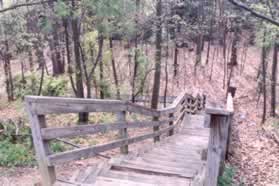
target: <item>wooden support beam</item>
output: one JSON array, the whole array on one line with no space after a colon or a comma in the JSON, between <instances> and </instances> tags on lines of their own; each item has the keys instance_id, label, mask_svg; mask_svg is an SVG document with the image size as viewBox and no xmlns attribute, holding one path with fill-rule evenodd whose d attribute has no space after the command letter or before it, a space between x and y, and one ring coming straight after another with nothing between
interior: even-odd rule
<instances>
[{"instance_id":1,"label":"wooden support beam","mask_svg":"<svg viewBox=\"0 0 279 186\"><path fill-rule=\"evenodd\" d=\"M24 98L26 102L32 103L32 108L33 112L39 115L54 114L78 113L88 112L116 112L123 111L127 110L127 104L125 101L113 100L109 100L87 99L73 98L51 97L44 97L32 96L28 96Z\"/></svg>"},{"instance_id":2,"label":"wooden support beam","mask_svg":"<svg viewBox=\"0 0 279 186\"><path fill-rule=\"evenodd\" d=\"M128 133L127 128L123 128L119 130L119 138L122 139L127 139L128 137ZM125 123L126 121L126 112L124 111L125 112L121 112L117 113L117 118L118 122L119 122L122 123L120 122ZM120 147L120 152L123 154L128 154L128 145L125 145Z\"/></svg>"},{"instance_id":3,"label":"wooden support beam","mask_svg":"<svg viewBox=\"0 0 279 186\"><path fill-rule=\"evenodd\" d=\"M50 155L47 158L48 165L52 166L53 165L61 164L67 162L75 160L78 160L82 158L86 158L93 157L99 154L99 153L114 149L123 146L135 143L158 136L162 135L162 134L167 132L175 127L176 127L176 123L175 125L166 128L154 133L151 133L140 136L127 138L128 139L120 139L113 142L101 145L91 146L93 147L87 147L59 153Z\"/></svg>"},{"instance_id":4,"label":"wooden support beam","mask_svg":"<svg viewBox=\"0 0 279 186\"><path fill-rule=\"evenodd\" d=\"M55 168L54 166L49 166L47 162L47 157L51 152L49 147L48 142L42 139L41 130L42 128L46 128L47 126L46 125L45 116L41 115L37 115L33 113L31 107L31 103L26 103L26 110L28 113L31 126L33 139L33 143L35 148L37 161L39 165L39 169L42 177L42 182L43 186L52 186L55 182L56 179Z\"/></svg>"},{"instance_id":5,"label":"wooden support beam","mask_svg":"<svg viewBox=\"0 0 279 186\"><path fill-rule=\"evenodd\" d=\"M218 181L218 177L220 173L220 167L222 160L222 156L223 152L222 147L223 146L222 141L221 142L223 136L222 131L223 131L221 127L226 121L226 117L222 116L211 115L211 123L210 136L208 149L207 160L207 168L206 175L205 186L217 186Z\"/></svg>"},{"instance_id":6,"label":"wooden support beam","mask_svg":"<svg viewBox=\"0 0 279 186\"><path fill-rule=\"evenodd\" d=\"M220 108L207 108L206 111L207 114L210 115L210 138L208 150L207 161L206 177L205 186L217 186L218 180L218 176L223 173L225 159L228 157L228 153L230 140L230 135L233 116L234 111L233 104L233 98L231 93L229 93L227 98L227 102L226 109Z\"/></svg>"},{"instance_id":7,"label":"wooden support beam","mask_svg":"<svg viewBox=\"0 0 279 186\"><path fill-rule=\"evenodd\" d=\"M46 140L49 140L58 138L73 137L87 135L91 134L104 133L108 131L112 131L117 130L128 128L144 128L162 125L164 124L175 120L175 118L170 118L165 120L159 121L144 121L126 122L122 122L103 124L95 124L81 125L68 127L50 128L45 128L41 129L42 138Z\"/></svg>"},{"instance_id":8,"label":"wooden support beam","mask_svg":"<svg viewBox=\"0 0 279 186\"><path fill-rule=\"evenodd\" d=\"M169 136L175 135L174 134L174 129L173 129L169 131ZM172 112L170 115L169 113L169 118L173 118L174 116L174 115ZM171 121L169 122L169 126L171 126L175 123L172 121Z\"/></svg>"}]
</instances>

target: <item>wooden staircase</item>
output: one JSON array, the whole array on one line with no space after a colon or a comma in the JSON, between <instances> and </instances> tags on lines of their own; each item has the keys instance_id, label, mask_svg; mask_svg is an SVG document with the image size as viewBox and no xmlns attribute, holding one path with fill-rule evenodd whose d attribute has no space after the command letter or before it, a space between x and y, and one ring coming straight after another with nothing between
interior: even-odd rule
<instances>
[{"instance_id":1,"label":"wooden staircase","mask_svg":"<svg viewBox=\"0 0 279 186\"><path fill-rule=\"evenodd\" d=\"M155 110L128 101L67 98L43 97L29 96L25 97L26 107L31 123L32 135L38 163L42 177L43 186L63 185L67 186L74 185L87 186L91 185L102 186L124 186L128 185L135 186L147 185L160 186L178 186L182 185L201 186L217 186L217 182L220 171L220 167L225 159L228 151L230 131L230 126L232 122L233 112L233 99L231 93L228 94L227 104L227 108L217 107L209 107L205 108L205 96L200 96L194 97L183 92L167 107ZM100 112L116 113L117 121L113 123L106 123L71 126L56 127L47 125L46 119L46 115L52 114L85 113ZM77 146L73 149L58 153L52 152L49 145L52 140L65 139L78 136L91 135L108 132L109 131L119 131L119 138L111 142L104 144L83 147ZM121 155L96 166L89 166L84 170L76 172L70 180L62 180L56 177L55 167L60 164L101 155L102 152L108 151L116 148L120 148ZM150 145L143 145L140 151L134 152L129 151L129 145L150 139L157 143ZM146 128L153 129L152 132L137 136L129 137L129 129L139 129ZM144 116L142 121L127 121L126 114L138 114Z\"/></svg>"},{"instance_id":2,"label":"wooden staircase","mask_svg":"<svg viewBox=\"0 0 279 186\"><path fill-rule=\"evenodd\" d=\"M105 164L100 165L100 167L89 167L84 171L75 174L70 181L60 181L55 184L58 186L83 185L106 186L119 186L123 185L136 186L184 186L197 185L198 183L195 179L202 175L204 168L205 170L206 161L202 159L202 153L208 147L209 135L209 129L204 127L205 123L205 119L203 115L187 115L183 121L178 133L173 136L166 139L159 143L154 145L153 148L144 149L139 152L120 157L114 158Z\"/></svg>"}]
</instances>

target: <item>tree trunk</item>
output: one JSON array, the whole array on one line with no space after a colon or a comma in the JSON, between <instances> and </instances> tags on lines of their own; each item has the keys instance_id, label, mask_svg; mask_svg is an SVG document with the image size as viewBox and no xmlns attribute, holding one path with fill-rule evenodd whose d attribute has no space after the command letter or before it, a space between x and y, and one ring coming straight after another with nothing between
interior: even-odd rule
<instances>
[{"instance_id":1,"label":"tree trunk","mask_svg":"<svg viewBox=\"0 0 279 186\"><path fill-rule=\"evenodd\" d=\"M271 81L271 116L274 117L276 116L276 92L277 76L278 60L278 48L279 48L278 44L275 43L274 48L273 59Z\"/></svg>"},{"instance_id":2,"label":"tree trunk","mask_svg":"<svg viewBox=\"0 0 279 186\"><path fill-rule=\"evenodd\" d=\"M73 77L73 71L71 55L69 35L68 28L68 20L66 19L63 20L64 29L65 39L66 55L68 67L68 69L67 69L71 85L72 88L75 95L77 96L77 91L75 85L75 83Z\"/></svg>"},{"instance_id":3,"label":"tree trunk","mask_svg":"<svg viewBox=\"0 0 279 186\"><path fill-rule=\"evenodd\" d=\"M105 98L104 85L104 77L103 62L103 47L104 39L103 35L100 35L99 38L99 50L100 48L99 54L100 52L99 61L100 79L100 98L103 99Z\"/></svg>"},{"instance_id":4,"label":"tree trunk","mask_svg":"<svg viewBox=\"0 0 279 186\"><path fill-rule=\"evenodd\" d=\"M32 47L29 47L28 52L29 65L31 73L32 72L34 72L34 64L33 60Z\"/></svg>"},{"instance_id":5,"label":"tree trunk","mask_svg":"<svg viewBox=\"0 0 279 186\"><path fill-rule=\"evenodd\" d=\"M263 124L266 120L267 101L267 97L266 93L267 95L266 88L266 66L267 54L267 50L266 46L264 46L262 47L262 84L263 100L263 112L262 119L261 123ZM264 45L265 43L266 37L265 39L266 35L266 31L264 34L263 41L262 45L263 44Z\"/></svg>"},{"instance_id":6,"label":"tree trunk","mask_svg":"<svg viewBox=\"0 0 279 186\"><path fill-rule=\"evenodd\" d=\"M78 21L78 17L72 15L72 19L73 43L75 58L75 65L76 87L77 94L75 95L79 98L84 98L84 94L83 77L80 55L80 49L79 51L80 41L80 31ZM87 123L88 121L88 113L79 113L79 122L82 123ZM72 0L72 9L75 10L75 0Z\"/></svg>"},{"instance_id":7,"label":"tree trunk","mask_svg":"<svg viewBox=\"0 0 279 186\"><path fill-rule=\"evenodd\" d=\"M202 56L203 44L203 35L201 34L200 33L197 40L196 49L196 57L194 70L194 74L196 77L197 70L197 66L201 64L202 60Z\"/></svg>"},{"instance_id":8,"label":"tree trunk","mask_svg":"<svg viewBox=\"0 0 279 186\"><path fill-rule=\"evenodd\" d=\"M91 78L89 76L87 68L86 59L85 55L83 51L83 48L81 46L80 44L80 46L79 49L80 47L81 59L82 65L85 79L86 85L87 94L87 98L91 98Z\"/></svg>"},{"instance_id":9,"label":"tree trunk","mask_svg":"<svg viewBox=\"0 0 279 186\"><path fill-rule=\"evenodd\" d=\"M168 106L167 105L167 101L168 85L168 81L169 77L168 72L168 66L169 50L169 42L167 42L166 53L165 68L165 81L164 96L164 107Z\"/></svg>"},{"instance_id":10,"label":"tree trunk","mask_svg":"<svg viewBox=\"0 0 279 186\"><path fill-rule=\"evenodd\" d=\"M135 24L136 30L135 43L135 47L134 64L133 78L132 83L132 100L133 104L135 102L136 92L136 85L138 70L138 51L139 53L138 48L138 25L140 6L140 0L136 0L136 11Z\"/></svg>"},{"instance_id":11,"label":"tree trunk","mask_svg":"<svg viewBox=\"0 0 279 186\"><path fill-rule=\"evenodd\" d=\"M179 50L177 46L175 44L174 57L174 78L177 76L178 72L178 60Z\"/></svg>"},{"instance_id":12,"label":"tree trunk","mask_svg":"<svg viewBox=\"0 0 279 186\"><path fill-rule=\"evenodd\" d=\"M25 68L23 60L20 61L21 69L21 82L22 84L26 84L25 72Z\"/></svg>"},{"instance_id":13,"label":"tree trunk","mask_svg":"<svg viewBox=\"0 0 279 186\"><path fill-rule=\"evenodd\" d=\"M8 101L13 101L14 99L14 93L13 80L12 76L11 65L10 58L11 58L9 50L9 44L7 40L4 41L5 45L4 60L4 69L5 77L6 87L6 91L8 99Z\"/></svg>"},{"instance_id":14,"label":"tree trunk","mask_svg":"<svg viewBox=\"0 0 279 186\"><path fill-rule=\"evenodd\" d=\"M115 85L116 87L116 91L117 99L121 99L120 94L120 89L119 85L117 72L116 67L115 61L113 53L113 42L112 38L110 38L109 43L110 44L111 58L113 73Z\"/></svg>"},{"instance_id":15,"label":"tree trunk","mask_svg":"<svg viewBox=\"0 0 279 186\"><path fill-rule=\"evenodd\" d=\"M208 42L207 53L206 61L206 65L208 65L209 61L211 48L211 44L213 39L212 37L213 35L213 26L214 22L213 17L212 15L210 23L209 36ZM214 2L213 4L210 6L214 6Z\"/></svg>"},{"instance_id":16,"label":"tree trunk","mask_svg":"<svg viewBox=\"0 0 279 186\"><path fill-rule=\"evenodd\" d=\"M151 108L156 109L158 108L159 99L160 91L160 87L161 67L161 55L162 45L161 47L162 39L162 17L161 19L162 13L162 0L157 0L156 7L156 16L157 20L156 29L156 42L155 40L156 46L155 66L155 73L154 77L153 88L151 104ZM158 136L154 138L155 143L156 142L160 140L160 137ZM159 127L155 127L153 128L154 132L155 132L159 130ZM154 120L158 120L160 118L156 118L155 116Z\"/></svg>"},{"instance_id":17,"label":"tree trunk","mask_svg":"<svg viewBox=\"0 0 279 186\"><path fill-rule=\"evenodd\" d=\"M65 71L64 64L62 58L63 56L61 55L60 48L61 47L59 43L60 42L59 33L59 29L60 23L58 19L54 17L50 17L53 19L52 31L51 35L52 35L51 39L49 40L49 44L51 53L51 57L53 69L53 76L55 76L63 74ZM48 2L50 7L54 12L54 0L52 0Z\"/></svg>"},{"instance_id":18,"label":"tree trunk","mask_svg":"<svg viewBox=\"0 0 279 186\"><path fill-rule=\"evenodd\" d=\"M44 76L45 66L46 65L42 64L41 69L41 75L39 88L37 96L38 95L39 97L42 93L42 89L44 80ZM43 63L45 62L40 62Z\"/></svg>"}]
</instances>

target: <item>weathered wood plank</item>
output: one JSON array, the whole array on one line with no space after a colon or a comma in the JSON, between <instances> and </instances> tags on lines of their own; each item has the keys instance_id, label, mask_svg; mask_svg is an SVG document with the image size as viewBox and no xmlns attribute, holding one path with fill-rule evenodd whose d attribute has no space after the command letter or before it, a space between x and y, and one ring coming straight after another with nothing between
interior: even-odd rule
<instances>
[{"instance_id":1,"label":"weathered wood plank","mask_svg":"<svg viewBox=\"0 0 279 186\"><path fill-rule=\"evenodd\" d=\"M121 128L119 131L119 138L122 139L127 139L128 137L128 133L127 128ZM125 112L121 112L117 113L117 118L118 122L126 122L126 112L124 111ZM128 145L125 145L120 147L120 152L123 154L128 154Z\"/></svg>"},{"instance_id":2,"label":"weathered wood plank","mask_svg":"<svg viewBox=\"0 0 279 186\"><path fill-rule=\"evenodd\" d=\"M234 112L233 98L231 93L228 93L227 102L226 107L227 105L227 110L231 112Z\"/></svg>"},{"instance_id":3,"label":"weathered wood plank","mask_svg":"<svg viewBox=\"0 0 279 186\"><path fill-rule=\"evenodd\" d=\"M156 110L149 108L139 105L129 102L128 104L127 102L127 111L129 112L136 113L149 116L158 117L160 114L161 113L157 110Z\"/></svg>"},{"instance_id":4,"label":"weathered wood plank","mask_svg":"<svg viewBox=\"0 0 279 186\"><path fill-rule=\"evenodd\" d=\"M168 177L155 175L151 175L143 174L133 172L115 171L111 170L104 176L107 177L118 179L129 180L142 183L147 183L155 185L173 186L173 185L182 186L186 186L190 185L190 180L188 179L173 177Z\"/></svg>"},{"instance_id":5,"label":"weathered wood plank","mask_svg":"<svg viewBox=\"0 0 279 186\"><path fill-rule=\"evenodd\" d=\"M98 177L98 179L97 179L95 184L93 185L96 186L154 186L153 184L143 183L136 182L128 180L123 180L111 178L103 177Z\"/></svg>"},{"instance_id":6,"label":"weathered wood plank","mask_svg":"<svg viewBox=\"0 0 279 186\"><path fill-rule=\"evenodd\" d=\"M147 174L159 175L166 176L175 176L181 178L185 178L190 179L188 178L193 178L196 172L192 171L188 171L181 169L165 170L161 168L157 167L152 167L152 165L146 166L147 167L140 166L136 164L134 165L135 164L125 163L127 164L116 165L112 165L112 170L124 171L128 171L140 173Z\"/></svg>"},{"instance_id":7,"label":"weathered wood plank","mask_svg":"<svg viewBox=\"0 0 279 186\"><path fill-rule=\"evenodd\" d=\"M174 129L170 130L168 135L170 136L174 135L174 130L172 130ZM169 118L173 118L174 116L174 115L172 112L170 115L169 113ZM171 126L175 123L172 121L171 121L169 122L169 126Z\"/></svg>"},{"instance_id":8,"label":"weathered wood plank","mask_svg":"<svg viewBox=\"0 0 279 186\"><path fill-rule=\"evenodd\" d=\"M159 165L163 167L175 168L190 169L199 169L202 164L202 162L200 161L190 161L190 159L188 159L182 162L177 162L165 160L161 160L157 158L149 158L143 157L139 157L135 160L130 160L129 162L133 163L137 163L143 165L147 164L152 165Z\"/></svg>"},{"instance_id":9,"label":"weathered wood plank","mask_svg":"<svg viewBox=\"0 0 279 186\"><path fill-rule=\"evenodd\" d=\"M209 107L206 108L206 113L212 115L223 115L228 116L232 114L232 112L223 108Z\"/></svg>"},{"instance_id":10,"label":"weathered wood plank","mask_svg":"<svg viewBox=\"0 0 279 186\"><path fill-rule=\"evenodd\" d=\"M83 104L87 105L90 104L103 104L110 105L121 104L125 104L126 102L127 101L115 100L104 99L106 100L100 99L96 99L80 98L62 97L57 97L39 96L25 96L25 100L26 102L35 103L48 103L48 104L52 103L56 103L75 104Z\"/></svg>"},{"instance_id":11,"label":"weathered wood plank","mask_svg":"<svg viewBox=\"0 0 279 186\"><path fill-rule=\"evenodd\" d=\"M31 108L30 107L30 103L25 103L26 111L28 112L29 118L31 122L31 126L33 139L33 143L35 148L37 161L38 161L40 172L42 177L43 183L44 186L51 186L55 183L56 179L55 169L54 166L48 166L47 161L47 155L51 153L47 141L42 140L41 129L46 127L45 116L41 115L40 116L33 113Z\"/></svg>"},{"instance_id":12,"label":"weathered wood plank","mask_svg":"<svg viewBox=\"0 0 279 186\"><path fill-rule=\"evenodd\" d=\"M126 104L114 104L108 105L100 103L96 104L85 104L61 103L35 103L37 104L33 104L32 108L36 114L40 115L53 114L65 114L69 113L96 112L114 112L125 111L127 107Z\"/></svg>"},{"instance_id":13,"label":"weathered wood plank","mask_svg":"<svg viewBox=\"0 0 279 186\"><path fill-rule=\"evenodd\" d=\"M44 139L54 139L59 138L70 137L81 136L90 134L103 133L110 131L122 129L127 128L144 128L162 125L174 120L176 118L170 118L169 120L157 121L146 121L126 122L120 122L108 124L94 124L75 126L69 127L49 128L45 128L41 129L42 137Z\"/></svg>"},{"instance_id":14,"label":"weathered wood plank","mask_svg":"<svg viewBox=\"0 0 279 186\"><path fill-rule=\"evenodd\" d=\"M224 153L224 144L223 140L224 136L223 135L224 129L223 125L225 125L227 117L226 116L218 115L212 115L211 118L211 124L210 137L208 149L207 161L206 180L205 186L217 186L219 173L220 171L220 166L222 161L222 157Z\"/></svg>"},{"instance_id":15,"label":"weathered wood plank","mask_svg":"<svg viewBox=\"0 0 279 186\"><path fill-rule=\"evenodd\" d=\"M120 147L124 145L128 145L134 143L158 136L162 134L167 132L175 127L177 125L172 126L154 133L150 133L145 135L123 139L117 140L113 142L102 145L98 145L91 147L77 149L70 151L55 154L48 156L48 165L54 165L59 164L70 161L82 159L80 158L87 158L95 156L99 153L110 150Z\"/></svg>"}]
</instances>

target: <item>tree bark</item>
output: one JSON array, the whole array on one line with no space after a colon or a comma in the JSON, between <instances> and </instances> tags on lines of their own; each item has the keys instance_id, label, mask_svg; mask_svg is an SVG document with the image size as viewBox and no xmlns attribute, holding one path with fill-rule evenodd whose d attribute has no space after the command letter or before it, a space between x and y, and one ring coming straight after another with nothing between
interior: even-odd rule
<instances>
[{"instance_id":1,"label":"tree bark","mask_svg":"<svg viewBox=\"0 0 279 186\"><path fill-rule=\"evenodd\" d=\"M174 78L177 77L178 71L178 60L179 50L177 46L175 44L174 57Z\"/></svg>"},{"instance_id":2,"label":"tree bark","mask_svg":"<svg viewBox=\"0 0 279 186\"><path fill-rule=\"evenodd\" d=\"M135 24L136 30L135 43L135 47L134 64L133 78L132 83L132 101L134 104L136 96L136 94L135 96L136 92L136 85L138 70L138 51L139 53L138 48L138 24L140 8L140 0L136 0L136 11Z\"/></svg>"},{"instance_id":3,"label":"tree bark","mask_svg":"<svg viewBox=\"0 0 279 186\"><path fill-rule=\"evenodd\" d=\"M164 96L164 107L168 106L167 105L167 101L168 85L168 81L169 77L168 70L168 66L169 50L169 42L167 42L166 53L165 68L165 81ZM168 37L167 39L169 39Z\"/></svg>"},{"instance_id":4,"label":"tree bark","mask_svg":"<svg viewBox=\"0 0 279 186\"><path fill-rule=\"evenodd\" d=\"M162 0L157 0L156 7L156 19L157 17L156 25L156 42L155 40L156 46L155 66L155 73L154 77L153 88L151 104L151 108L156 109L158 108L159 98L160 92L160 88L161 68L161 55L162 45L161 47L162 39ZM160 140L160 137L158 136L154 138L155 143L156 142ZM159 130L159 127L155 127L153 128L154 132L155 132ZM160 118L156 118L155 116L154 120L158 120Z\"/></svg>"},{"instance_id":5,"label":"tree bark","mask_svg":"<svg viewBox=\"0 0 279 186\"><path fill-rule=\"evenodd\" d=\"M6 87L6 91L8 99L8 101L13 101L14 99L14 92L13 81L11 67L11 63L10 58L11 58L9 50L9 44L7 40L4 41L5 45L4 60L4 69L5 77Z\"/></svg>"},{"instance_id":6,"label":"tree bark","mask_svg":"<svg viewBox=\"0 0 279 186\"><path fill-rule=\"evenodd\" d=\"M84 98L84 94L83 77L80 55L80 48L79 50L80 42L80 31L78 22L78 17L72 15L72 21L71 19L72 24L73 38L73 43L75 58L75 64L76 88L76 97L80 98ZM79 113L79 122L82 123L87 123L88 121L88 113ZM76 9L75 0L72 0L72 7L73 11Z\"/></svg>"},{"instance_id":7,"label":"tree bark","mask_svg":"<svg viewBox=\"0 0 279 186\"><path fill-rule=\"evenodd\" d=\"M67 69L71 85L72 88L75 95L77 96L77 91L75 85L75 83L73 77L73 71L71 55L70 52L71 54L70 46L70 42L68 28L68 20L66 19L63 20L64 29L65 39L66 55L68 67L68 69Z\"/></svg>"},{"instance_id":8,"label":"tree bark","mask_svg":"<svg viewBox=\"0 0 279 186\"><path fill-rule=\"evenodd\" d=\"M99 38L99 51L100 49L99 54L100 54L99 57L99 68L100 72L99 73L100 77L99 75L100 79L100 98L103 99L105 98L104 86L103 82L104 84L104 77L103 62L103 47L104 39L103 35L100 35Z\"/></svg>"},{"instance_id":9,"label":"tree bark","mask_svg":"<svg viewBox=\"0 0 279 186\"><path fill-rule=\"evenodd\" d=\"M63 56L61 55L60 48L61 47L59 41L60 43L59 32L59 23L60 23L58 19L52 16L51 18L53 19L52 31L51 35L52 35L51 39L49 40L49 44L51 53L51 57L53 70L53 76L55 76L63 74L65 71L64 64L62 58ZM50 0L49 3L50 8L54 11L54 0Z\"/></svg>"},{"instance_id":10,"label":"tree bark","mask_svg":"<svg viewBox=\"0 0 279 186\"><path fill-rule=\"evenodd\" d=\"M266 83L266 64L267 54L267 50L266 46L264 46L266 38L265 39L266 35L266 32L265 32L263 37L263 41L262 45L263 43L262 52L262 84L263 100L263 110L262 119L261 123L263 124L266 120L267 101Z\"/></svg>"},{"instance_id":11,"label":"tree bark","mask_svg":"<svg viewBox=\"0 0 279 186\"><path fill-rule=\"evenodd\" d=\"M116 91L117 99L121 99L120 94L120 90L118 78L116 67L114 56L113 51L113 41L111 37L109 41L110 46L111 56L111 60L113 72L114 80L116 88Z\"/></svg>"},{"instance_id":12,"label":"tree bark","mask_svg":"<svg viewBox=\"0 0 279 186\"><path fill-rule=\"evenodd\" d=\"M277 94L276 89L277 79L278 63L278 48L279 48L278 44L275 43L274 48L273 59L271 81L271 116L274 117L276 116L276 96Z\"/></svg>"}]
</instances>

